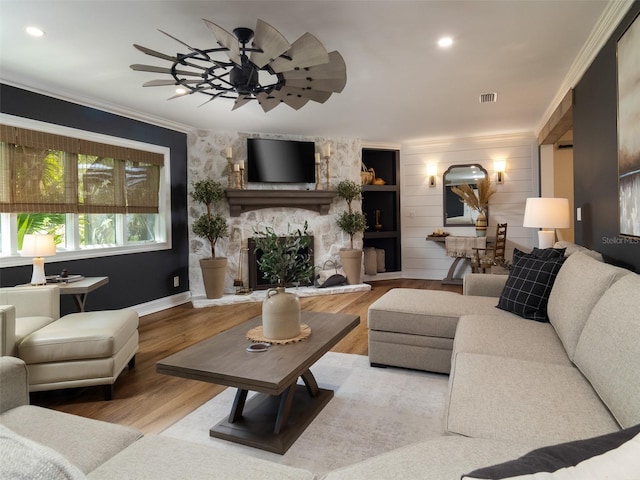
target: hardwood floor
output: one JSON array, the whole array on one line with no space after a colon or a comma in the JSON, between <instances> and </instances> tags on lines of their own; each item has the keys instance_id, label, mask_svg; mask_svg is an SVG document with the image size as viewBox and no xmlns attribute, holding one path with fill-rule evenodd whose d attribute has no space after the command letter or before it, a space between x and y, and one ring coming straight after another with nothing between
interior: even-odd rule
<instances>
[{"instance_id":1,"label":"hardwood floor","mask_svg":"<svg viewBox=\"0 0 640 480\"><path fill-rule=\"evenodd\" d=\"M116 382L113 401L104 401L102 389L97 387L33 393L30 403L82 416L135 427L146 433L158 433L222 391L226 387L155 373L155 365L158 360L258 315L261 311L261 303L252 303L194 309L190 303L140 318L139 331L140 337L135 369L124 370ZM302 298L301 302L303 310L355 314L361 317L361 324L339 343L333 350L338 352L367 355L368 344L366 319L368 306L390 289L399 287L440 290L461 291L461 286L443 286L440 281L399 279L371 282L372 291Z\"/></svg>"}]
</instances>

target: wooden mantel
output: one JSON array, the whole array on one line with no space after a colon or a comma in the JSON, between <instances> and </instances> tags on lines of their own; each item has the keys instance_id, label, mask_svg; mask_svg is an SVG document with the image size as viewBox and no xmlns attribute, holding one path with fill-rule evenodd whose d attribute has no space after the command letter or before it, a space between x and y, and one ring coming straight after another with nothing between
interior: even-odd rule
<instances>
[{"instance_id":1,"label":"wooden mantel","mask_svg":"<svg viewBox=\"0 0 640 480\"><path fill-rule=\"evenodd\" d=\"M318 212L322 215L327 215L331 204L336 195L336 191L332 190L276 190L228 189L226 192L230 209L230 217L239 217L241 213L253 210L277 207L287 207L305 209Z\"/></svg>"}]
</instances>

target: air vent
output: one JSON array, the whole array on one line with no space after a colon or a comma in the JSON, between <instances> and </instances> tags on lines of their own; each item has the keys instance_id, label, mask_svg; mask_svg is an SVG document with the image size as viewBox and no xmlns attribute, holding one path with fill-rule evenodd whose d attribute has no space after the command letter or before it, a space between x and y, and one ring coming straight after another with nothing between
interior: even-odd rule
<instances>
[{"instance_id":1,"label":"air vent","mask_svg":"<svg viewBox=\"0 0 640 480\"><path fill-rule=\"evenodd\" d=\"M489 93L481 94L479 97L479 103L493 103L497 102L497 92L493 92L495 93Z\"/></svg>"}]
</instances>

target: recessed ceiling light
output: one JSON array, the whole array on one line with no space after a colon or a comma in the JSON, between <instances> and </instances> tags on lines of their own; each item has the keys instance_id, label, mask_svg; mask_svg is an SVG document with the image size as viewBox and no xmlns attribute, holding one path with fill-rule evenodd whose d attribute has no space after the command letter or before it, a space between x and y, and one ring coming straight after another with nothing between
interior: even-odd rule
<instances>
[{"instance_id":1,"label":"recessed ceiling light","mask_svg":"<svg viewBox=\"0 0 640 480\"><path fill-rule=\"evenodd\" d=\"M450 47L453 43L453 39L450 37L443 37L439 39L438 42L439 47L444 48Z\"/></svg>"},{"instance_id":2,"label":"recessed ceiling light","mask_svg":"<svg viewBox=\"0 0 640 480\"><path fill-rule=\"evenodd\" d=\"M25 28L26 33L34 37L40 37L44 36L45 32L41 29L39 27L33 26L29 26Z\"/></svg>"},{"instance_id":3,"label":"recessed ceiling light","mask_svg":"<svg viewBox=\"0 0 640 480\"><path fill-rule=\"evenodd\" d=\"M177 89L176 87L175 93L178 95L183 95L187 93L187 89L186 89L182 87L178 87Z\"/></svg>"}]
</instances>

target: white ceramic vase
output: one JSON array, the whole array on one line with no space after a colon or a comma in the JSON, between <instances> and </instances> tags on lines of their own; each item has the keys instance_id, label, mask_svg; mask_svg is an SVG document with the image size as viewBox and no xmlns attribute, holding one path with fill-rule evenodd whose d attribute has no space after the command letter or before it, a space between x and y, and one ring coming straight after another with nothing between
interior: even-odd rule
<instances>
[{"instance_id":1,"label":"white ceramic vase","mask_svg":"<svg viewBox=\"0 0 640 480\"><path fill-rule=\"evenodd\" d=\"M301 331L301 311L299 298L294 294L285 291L284 287L278 287L267 290L267 295L262 305L262 318L263 334L267 339L276 340L284 340L297 337Z\"/></svg>"}]
</instances>

